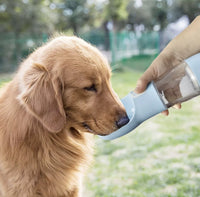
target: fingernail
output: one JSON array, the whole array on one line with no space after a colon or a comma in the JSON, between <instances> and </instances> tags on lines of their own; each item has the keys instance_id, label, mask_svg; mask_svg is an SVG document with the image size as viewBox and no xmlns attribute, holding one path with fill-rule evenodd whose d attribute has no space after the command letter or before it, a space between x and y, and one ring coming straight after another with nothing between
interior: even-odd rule
<instances>
[{"instance_id":1,"label":"fingernail","mask_svg":"<svg viewBox=\"0 0 200 197\"><path fill-rule=\"evenodd\" d=\"M179 107L175 105L172 107L175 109L179 109Z\"/></svg>"},{"instance_id":2,"label":"fingernail","mask_svg":"<svg viewBox=\"0 0 200 197\"><path fill-rule=\"evenodd\" d=\"M172 107L176 109L181 109L181 105L179 104L177 104Z\"/></svg>"}]
</instances>

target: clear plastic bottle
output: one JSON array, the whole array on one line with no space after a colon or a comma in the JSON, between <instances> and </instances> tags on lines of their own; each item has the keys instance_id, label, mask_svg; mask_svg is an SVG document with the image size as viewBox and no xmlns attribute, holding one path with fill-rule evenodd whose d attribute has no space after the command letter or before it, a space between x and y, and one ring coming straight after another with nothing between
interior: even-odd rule
<instances>
[{"instance_id":1,"label":"clear plastic bottle","mask_svg":"<svg viewBox=\"0 0 200 197\"><path fill-rule=\"evenodd\" d=\"M178 103L181 103L186 101L200 94L200 87L196 78L191 69L185 61L179 65L175 67L169 72L167 73L158 80L154 82L155 85L163 101L166 105L168 108ZM200 70L200 65L199 68Z\"/></svg>"}]
</instances>

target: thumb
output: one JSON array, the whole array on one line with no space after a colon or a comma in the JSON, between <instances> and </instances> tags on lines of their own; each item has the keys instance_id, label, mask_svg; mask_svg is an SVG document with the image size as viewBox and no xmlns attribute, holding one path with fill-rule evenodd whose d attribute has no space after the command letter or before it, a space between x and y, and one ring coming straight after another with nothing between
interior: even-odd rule
<instances>
[{"instance_id":1,"label":"thumb","mask_svg":"<svg viewBox=\"0 0 200 197\"><path fill-rule=\"evenodd\" d=\"M139 79L136 85L136 87L134 91L134 92L138 94L144 92L149 82L150 81Z\"/></svg>"},{"instance_id":2,"label":"thumb","mask_svg":"<svg viewBox=\"0 0 200 197\"><path fill-rule=\"evenodd\" d=\"M134 93L138 93L136 94L144 92L148 84L156 78L156 74L153 64L150 65L150 66L143 74L139 79L136 85L136 87L134 91L136 92Z\"/></svg>"}]
</instances>

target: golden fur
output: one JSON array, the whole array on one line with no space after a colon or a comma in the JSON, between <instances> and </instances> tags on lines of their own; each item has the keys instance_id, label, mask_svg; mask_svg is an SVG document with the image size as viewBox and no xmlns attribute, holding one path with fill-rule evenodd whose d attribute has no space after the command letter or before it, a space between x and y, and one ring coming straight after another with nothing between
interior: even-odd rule
<instances>
[{"instance_id":1,"label":"golden fur","mask_svg":"<svg viewBox=\"0 0 200 197\"><path fill-rule=\"evenodd\" d=\"M32 53L21 65L14 79L1 90L0 101L0 197L75 197L80 196L81 180L84 173L92 158L92 133L97 134L107 134L116 130L116 122L125 112L124 108L116 95L113 91L110 84L110 69L107 62L97 49L79 38L62 36L52 40Z\"/></svg>"}]
</instances>

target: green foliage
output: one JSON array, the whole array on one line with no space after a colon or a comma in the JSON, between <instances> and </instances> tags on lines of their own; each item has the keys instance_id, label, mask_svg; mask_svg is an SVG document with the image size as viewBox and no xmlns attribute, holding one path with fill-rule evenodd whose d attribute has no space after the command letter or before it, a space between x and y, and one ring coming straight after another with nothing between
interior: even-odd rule
<instances>
[{"instance_id":1,"label":"green foliage","mask_svg":"<svg viewBox=\"0 0 200 197\"><path fill-rule=\"evenodd\" d=\"M155 23L154 25L158 24L160 25L160 29L162 30L166 27L169 22L167 18L169 10L168 0L167 2L167 0L163 0L161 1L155 1L155 3L152 9L152 18L154 19Z\"/></svg>"},{"instance_id":2,"label":"green foliage","mask_svg":"<svg viewBox=\"0 0 200 197\"><path fill-rule=\"evenodd\" d=\"M48 6L46 6L46 1L44 0L41 1L37 0L1 0L0 3L1 10L0 13L0 23L1 25L0 32L14 32L15 36L17 36L18 37L20 33L27 32L27 31L33 33L31 34L36 34L41 33L44 31L48 32L54 30L54 22L56 18L56 15L52 12Z\"/></svg>"},{"instance_id":3,"label":"green foliage","mask_svg":"<svg viewBox=\"0 0 200 197\"><path fill-rule=\"evenodd\" d=\"M10 33L4 34L6 33L0 33L0 73L11 72L15 71L22 60L24 58L28 56L32 51L43 43L47 41L48 37L48 35L47 34L43 34L35 36L27 34L22 33L18 35L17 39L15 33Z\"/></svg>"},{"instance_id":4,"label":"green foliage","mask_svg":"<svg viewBox=\"0 0 200 197\"><path fill-rule=\"evenodd\" d=\"M119 28L119 26L120 22L125 21L127 19L128 15L127 10L126 11L128 1L126 0L108 0L108 2L105 8L105 18L104 20L108 21L112 21L114 26L114 29Z\"/></svg>"},{"instance_id":5,"label":"green foliage","mask_svg":"<svg viewBox=\"0 0 200 197\"><path fill-rule=\"evenodd\" d=\"M44 33L52 33L55 29L55 23L57 16L53 10L49 6L51 1L45 0L40 1L38 0L0 0L0 26L1 24L0 33L0 72L13 72L16 68L19 62L29 53L43 41L44 41L43 37Z\"/></svg>"},{"instance_id":6,"label":"green foliage","mask_svg":"<svg viewBox=\"0 0 200 197\"><path fill-rule=\"evenodd\" d=\"M85 26L85 23L89 22L90 20L94 15L94 10L92 5L91 7L87 4L87 0L72 0L74 1L68 0L63 0L65 1L61 1L61 5L58 9L60 21L59 19L58 24L60 30L64 30L68 28L72 28L74 33L75 34L77 35L80 29L80 28Z\"/></svg>"},{"instance_id":7,"label":"green foliage","mask_svg":"<svg viewBox=\"0 0 200 197\"><path fill-rule=\"evenodd\" d=\"M142 5L138 6L135 3L137 2L134 0L130 0L127 8L128 14L128 23L131 27L134 31L135 25L139 25L143 24L144 25L146 29L151 30L155 24L155 20L152 20L152 10L155 3L155 0L148 1L144 1Z\"/></svg>"},{"instance_id":8,"label":"green foliage","mask_svg":"<svg viewBox=\"0 0 200 197\"><path fill-rule=\"evenodd\" d=\"M165 0L160 0L142 1L142 4L138 6L137 5L135 0L130 0L127 8L128 14L128 19L127 23L132 27L130 28L134 30L135 26L143 24L146 31L147 30L151 30L153 29L155 25L159 25L161 31L162 30L171 22L175 21L179 18L184 15L188 16L190 23L197 16L200 14L199 8L200 4L199 0L175 0L171 1Z\"/></svg>"},{"instance_id":9,"label":"green foliage","mask_svg":"<svg viewBox=\"0 0 200 197\"><path fill-rule=\"evenodd\" d=\"M168 0L156 1L158 0L145 1L141 1L144 3L140 6L138 8L135 4L135 0L130 0L129 3L129 5L127 9L129 14L128 21L132 28L133 30L135 25L139 25L143 24L146 30L152 30L155 25L159 25L161 30L162 30L165 28L169 21L168 21L167 17L169 10Z\"/></svg>"},{"instance_id":10,"label":"green foliage","mask_svg":"<svg viewBox=\"0 0 200 197\"><path fill-rule=\"evenodd\" d=\"M173 5L172 10L173 15L171 15L172 19L175 20L183 15L187 15L191 23L193 19L200 14L200 1L198 0L176 0Z\"/></svg>"},{"instance_id":11,"label":"green foliage","mask_svg":"<svg viewBox=\"0 0 200 197\"><path fill-rule=\"evenodd\" d=\"M53 1L49 0L0 0L0 23L1 25L0 32L13 32L17 36L24 32L28 32L32 34L47 33L51 33L55 31L68 31L71 29L76 35L84 30L89 30L94 27L103 27L105 28L108 21L112 21L114 25L114 30L129 28L133 29L139 25L143 25L145 30L152 30L156 24L159 26L162 31L170 21L174 21L183 15L187 15L191 22L199 13L200 0L178 0L174 1L162 0L141 1L131 0L104 0L102 4L99 0L92 1L86 0L57 0ZM138 2L142 2L139 5Z\"/></svg>"}]
</instances>

